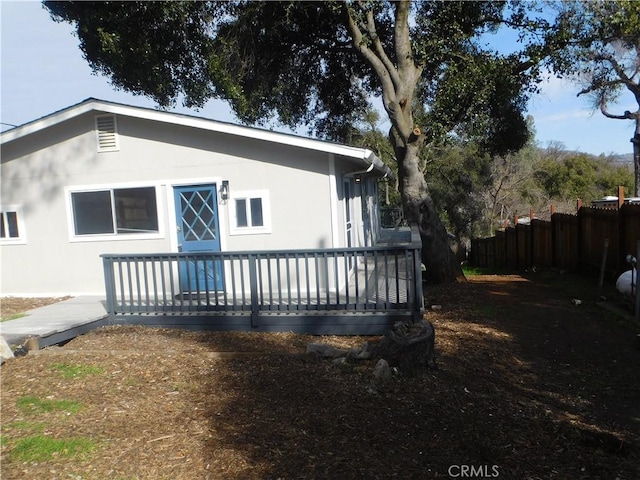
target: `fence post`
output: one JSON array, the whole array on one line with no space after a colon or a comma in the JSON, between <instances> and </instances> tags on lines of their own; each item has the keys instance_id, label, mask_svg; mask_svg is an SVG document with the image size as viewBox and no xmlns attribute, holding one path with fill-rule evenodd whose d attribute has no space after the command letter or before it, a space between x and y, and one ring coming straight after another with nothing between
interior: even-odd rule
<instances>
[{"instance_id":1,"label":"fence post","mask_svg":"<svg viewBox=\"0 0 640 480\"><path fill-rule=\"evenodd\" d=\"M256 263L257 259L256 255L249 254L248 257L249 277L250 285L251 314L251 327L258 327L259 304L258 295L258 289L257 274Z\"/></svg>"},{"instance_id":2,"label":"fence post","mask_svg":"<svg viewBox=\"0 0 640 480\"><path fill-rule=\"evenodd\" d=\"M624 186L618 186L618 198L617 209L620 210L625 201L624 192Z\"/></svg>"},{"instance_id":3,"label":"fence post","mask_svg":"<svg viewBox=\"0 0 640 480\"><path fill-rule=\"evenodd\" d=\"M598 285L599 289L599 294L603 286L604 277L605 271L608 252L609 246L609 239L605 238L604 242L602 259L601 262L600 273Z\"/></svg>"},{"instance_id":4,"label":"fence post","mask_svg":"<svg viewBox=\"0 0 640 480\"><path fill-rule=\"evenodd\" d=\"M107 312L111 321L115 316L115 279L113 269L113 259L109 258L104 255L101 255L103 259L103 264L105 283L106 304Z\"/></svg>"}]
</instances>

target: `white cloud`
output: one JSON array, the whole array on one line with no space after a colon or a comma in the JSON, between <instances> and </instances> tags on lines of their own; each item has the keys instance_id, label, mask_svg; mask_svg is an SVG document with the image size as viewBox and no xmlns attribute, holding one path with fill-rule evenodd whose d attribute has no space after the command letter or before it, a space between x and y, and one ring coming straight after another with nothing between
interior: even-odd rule
<instances>
[{"instance_id":1,"label":"white cloud","mask_svg":"<svg viewBox=\"0 0 640 480\"><path fill-rule=\"evenodd\" d=\"M571 120L582 119L587 119L593 117L594 113L592 110L586 109L574 109L576 110L561 111L561 112L539 115L535 117L538 121L545 122L553 122L557 123Z\"/></svg>"},{"instance_id":2,"label":"white cloud","mask_svg":"<svg viewBox=\"0 0 640 480\"><path fill-rule=\"evenodd\" d=\"M581 88L574 82L566 78L559 78L549 72L545 72L543 75L545 79L539 84L540 88L540 94L537 96L547 99L552 100L560 98L565 98L570 94L577 95Z\"/></svg>"}]
</instances>

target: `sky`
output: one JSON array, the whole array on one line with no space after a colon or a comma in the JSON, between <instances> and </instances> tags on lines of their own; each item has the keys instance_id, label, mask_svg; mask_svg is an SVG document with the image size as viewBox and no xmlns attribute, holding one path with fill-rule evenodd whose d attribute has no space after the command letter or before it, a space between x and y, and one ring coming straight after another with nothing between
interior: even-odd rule
<instances>
[{"instance_id":1,"label":"sky","mask_svg":"<svg viewBox=\"0 0 640 480\"><path fill-rule=\"evenodd\" d=\"M157 105L151 100L113 89L106 77L94 75L83 58L71 25L53 22L39 1L0 1L0 119L2 130L26 123L80 102L90 97L131 105L153 108ZM531 99L527 113L534 117L537 144L543 148L558 141L568 150L595 154L628 154L632 152L633 122L607 119L599 111L593 112L588 99L575 97L580 88L573 83L553 78L542 85L542 93ZM238 123L229 107L223 101L211 101L198 111L178 106L172 111L228 122ZM638 109L636 104L620 105L619 111Z\"/></svg>"}]
</instances>

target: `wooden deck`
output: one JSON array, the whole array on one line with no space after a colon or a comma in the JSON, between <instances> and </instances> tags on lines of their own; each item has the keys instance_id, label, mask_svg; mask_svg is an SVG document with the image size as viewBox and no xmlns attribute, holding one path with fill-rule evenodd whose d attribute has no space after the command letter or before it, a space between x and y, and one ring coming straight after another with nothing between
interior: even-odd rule
<instances>
[{"instance_id":1,"label":"wooden deck","mask_svg":"<svg viewBox=\"0 0 640 480\"><path fill-rule=\"evenodd\" d=\"M365 248L188 254L104 255L107 305L111 322L216 330L289 331L319 334L381 334L398 319L421 318L423 309L420 263L420 241L409 229L384 230L379 243L374 247ZM184 272L198 272L202 279L190 290L182 291L180 285L185 283Z\"/></svg>"}]
</instances>

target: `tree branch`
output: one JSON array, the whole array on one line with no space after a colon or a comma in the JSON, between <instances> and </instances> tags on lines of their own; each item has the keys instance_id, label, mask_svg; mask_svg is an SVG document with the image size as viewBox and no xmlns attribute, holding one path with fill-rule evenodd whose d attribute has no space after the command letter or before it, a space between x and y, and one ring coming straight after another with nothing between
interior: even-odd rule
<instances>
[{"instance_id":1,"label":"tree branch","mask_svg":"<svg viewBox=\"0 0 640 480\"><path fill-rule=\"evenodd\" d=\"M396 93L396 89L390 73L383 62L366 44L363 33L360 30L353 15L353 10L345 3L344 5L347 27L352 37L354 47L371 66L379 79L381 83L383 95L383 104L388 111L388 105L397 102Z\"/></svg>"},{"instance_id":2,"label":"tree branch","mask_svg":"<svg viewBox=\"0 0 640 480\"><path fill-rule=\"evenodd\" d=\"M409 24L408 22L411 2L407 0L401 0L396 3L396 7L394 37L396 53L396 59L401 78L409 72L415 69L410 40Z\"/></svg>"},{"instance_id":3,"label":"tree branch","mask_svg":"<svg viewBox=\"0 0 640 480\"><path fill-rule=\"evenodd\" d=\"M623 115L617 115L609 113L606 109L606 105L605 104L601 104L600 106L600 110L603 115L608 118L614 119L629 120L633 120L637 117L629 111L625 111Z\"/></svg>"},{"instance_id":4,"label":"tree branch","mask_svg":"<svg viewBox=\"0 0 640 480\"><path fill-rule=\"evenodd\" d=\"M367 26L367 30L373 42L377 56L382 62L387 70L396 89L400 86L400 81L398 73L395 66L386 53L378 35L373 12L373 9L366 9L362 4L362 0L358 0L362 9L366 11Z\"/></svg>"},{"instance_id":5,"label":"tree branch","mask_svg":"<svg viewBox=\"0 0 640 480\"><path fill-rule=\"evenodd\" d=\"M597 53L592 56L592 60L603 62L608 62L611 66L619 78L621 83L622 83L633 93L637 101L640 105L640 85L634 82L626 73L622 65L612 56L607 54L601 53Z\"/></svg>"}]
</instances>

